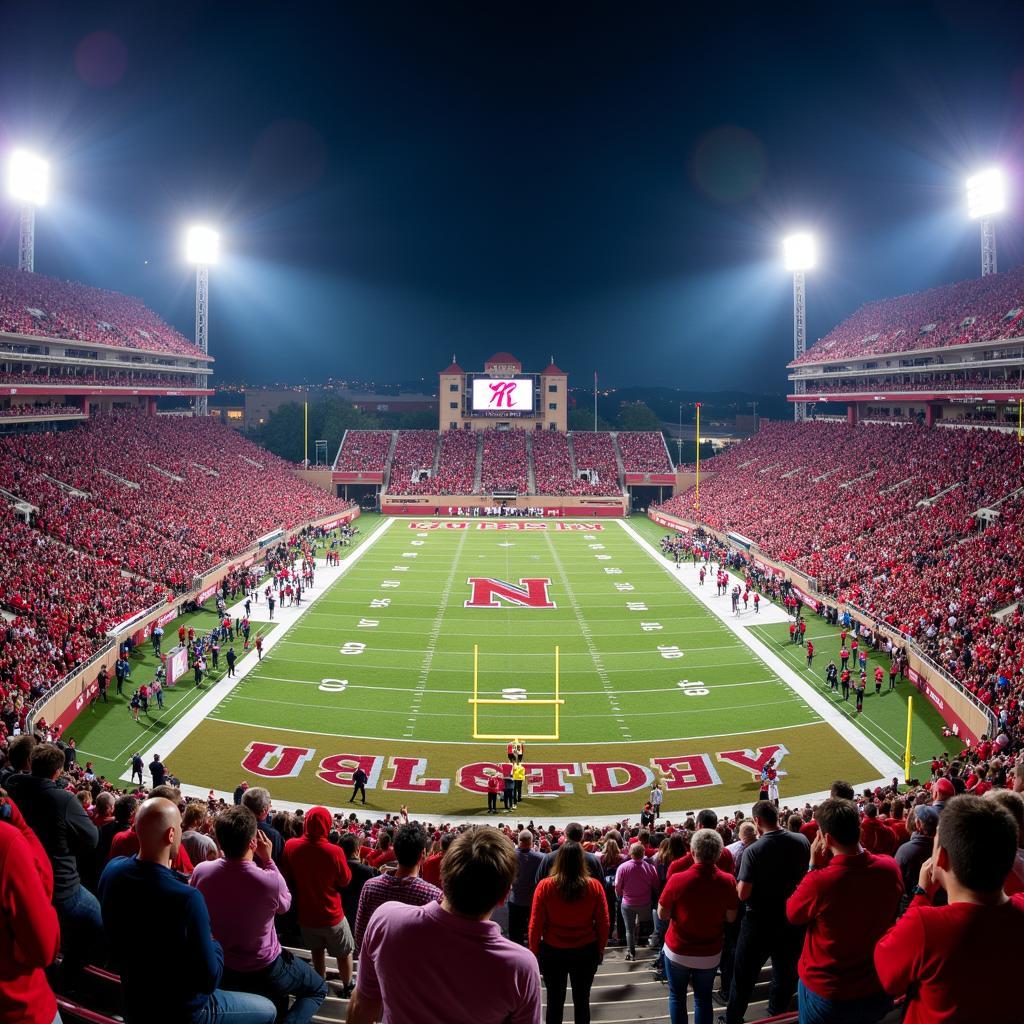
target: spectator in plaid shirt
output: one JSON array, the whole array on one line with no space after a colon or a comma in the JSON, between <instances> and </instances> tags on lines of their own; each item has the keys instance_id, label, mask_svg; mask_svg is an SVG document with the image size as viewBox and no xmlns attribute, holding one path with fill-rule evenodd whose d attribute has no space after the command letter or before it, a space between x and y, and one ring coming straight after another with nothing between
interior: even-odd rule
<instances>
[{"instance_id":1,"label":"spectator in plaid shirt","mask_svg":"<svg viewBox=\"0 0 1024 1024\"><path fill-rule=\"evenodd\" d=\"M429 841L429 836L421 825L413 823L404 825L398 831L393 843L398 866L393 874L384 874L366 881L360 895L355 928L355 946L358 954L362 939L376 909L386 902L399 902L409 905L420 906L433 902L439 902L442 898L442 890L418 877Z\"/></svg>"}]
</instances>

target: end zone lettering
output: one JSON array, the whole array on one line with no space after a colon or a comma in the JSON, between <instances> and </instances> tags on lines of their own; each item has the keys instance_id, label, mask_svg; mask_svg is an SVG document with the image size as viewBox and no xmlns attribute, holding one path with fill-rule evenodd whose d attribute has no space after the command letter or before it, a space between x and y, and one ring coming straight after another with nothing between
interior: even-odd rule
<instances>
[{"instance_id":1,"label":"end zone lettering","mask_svg":"<svg viewBox=\"0 0 1024 1024\"><path fill-rule=\"evenodd\" d=\"M436 530L464 530L474 528L478 530L523 531L544 531L553 530L557 532L603 532L603 524L598 522L574 522L558 521L554 522L521 520L503 521L479 521L475 523L466 520L444 521L430 520L432 521L409 521L408 528L413 531Z\"/></svg>"},{"instance_id":2,"label":"end zone lettering","mask_svg":"<svg viewBox=\"0 0 1024 1024\"><path fill-rule=\"evenodd\" d=\"M555 797L575 794L577 785L584 785L587 793L594 795L615 795L646 791L658 777L667 793L716 786L723 784L714 762L732 766L747 776L758 773L772 757L778 766L788 752L783 744L771 744L761 748L710 753L692 753L651 758L647 764L622 761L526 762L526 792L532 796ZM315 769L317 779L343 790L352 786L353 771L361 767L368 775L366 789L413 794L449 794L453 778L431 774L427 757L344 753L324 756ZM253 741L248 745L239 766L252 775L267 779L294 778L301 774L316 752L314 748L296 747ZM509 763L475 762L458 767L453 776L456 787L467 792L486 796L488 778L493 774L510 775Z\"/></svg>"}]
</instances>

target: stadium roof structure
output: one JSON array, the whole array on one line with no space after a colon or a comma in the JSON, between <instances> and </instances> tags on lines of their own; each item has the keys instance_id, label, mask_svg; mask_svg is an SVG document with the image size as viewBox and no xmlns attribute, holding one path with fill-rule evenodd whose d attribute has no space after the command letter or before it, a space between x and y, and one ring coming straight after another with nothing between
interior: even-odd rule
<instances>
[{"instance_id":1,"label":"stadium roof structure","mask_svg":"<svg viewBox=\"0 0 1024 1024\"><path fill-rule=\"evenodd\" d=\"M443 374L464 374L465 371L454 361L446 368L439 373Z\"/></svg>"},{"instance_id":2,"label":"stadium roof structure","mask_svg":"<svg viewBox=\"0 0 1024 1024\"><path fill-rule=\"evenodd\" d=\"M1024 333L1024 266L1010 271L962 281L923 291L866 303L807 350L803 357L788 363L790 367L888 355L897 355L1021 337Z\"/></svg>"},{"instance_id":3,"label":"stadium roof structure","mask_svg":"<svg viewBox=\"0 0 1024 1024\"><path fill-rule=\"evenodd\" d=\"M552 361L542 372L543 375L552 376L556 375L561 376L567 376L567 372L563 371Z\"/></svg>"},{"instance_id":4,"label":"stadium roof structure","mask_svg":"<svg viewBox=\"0 0 1024 1024\"><path fill-rule=\"evenodd\" d=\"M514 365L518 371L522 369L522 363L515 357L509 353L505 352L497 352L484 363L485 370L493 364L504 365Z\"/></svg>"},{"instance_id":5,"label":"stadium roof structure","mask_svg":"<svg viewBox=\"0 0 1024 1024\"><path fill-rule=\"evenodd\" d=\"M212 361L212 357L202 352L182 334L161 319L138 298L82 284L0 266L0 334L68 341L80 346L103 347L179 356Z\"/></svg>"}]
</instances>

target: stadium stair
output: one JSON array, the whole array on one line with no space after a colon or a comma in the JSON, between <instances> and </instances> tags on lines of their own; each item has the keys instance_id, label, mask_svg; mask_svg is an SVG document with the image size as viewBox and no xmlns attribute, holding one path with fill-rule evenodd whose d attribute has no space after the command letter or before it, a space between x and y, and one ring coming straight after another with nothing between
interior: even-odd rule
<instances>
[{"instance_id":1,"label":"stadium stair","mask_svg":"<svg viewBox=\"0 0 1024 1024\"><path fill-rule=\"evenodd\" d=\"M566 433L570 461L573 481L577 478L577 466L574 448L572 431Z\"/></svg>"},{"instance_id":2,"label":"stadium stair","mask_svg":"<svg viewBox=\"0 0 1024 1024\"><path fill-rule=\"evenodd\" d=\"M484 446L484 433L481 431L476 433L476 450L473 489L473 493L477 494L481 493L482 479L482 470Z\"/></svg>"},{"instance_id":3,"label":"stadium stair","mask_svg":"<svg viewBox=\"0 0 1024 1024\"><path fill-rule=\"evenodd\" d=\"M441 452L441 444L442 436L439 432L435 441L433 461L432 464L432 475L436 477L438 471Z\"/></svg>"},{"instance_id":4,"label":"stadium stair","mask_svg":"<svg viewBox=\"0 0 1024 1024\"><path fill-rule=\"evenodd\" d=\"M625 469L618 441L618 432L612 432L611 436L613 451L615 456L618 474L618 479L621 487L625 488Z\"/></svg>"},{"instance_id":5,"label":"stadium stair","mask_svg":"<svg viewBox=\"0 0 1024 1024\"><path fill-rule=\"evenodd\" d=\"M348 432L347 428L343 433L343 435L331 469L337 471L341 453L344 447Z\"/></svg>"},{"instance_id":6,"label":"stadium stair","mask_svg":"<svg viewBox=\"0 0 1024 1024\"><path fill-rule=\"evenodd\" d=\"M394 455L398 439L398 430L391 431L391 438L385 463L384 476L382 488L382 493L387 493L389 489L391 469Z\"/></svg>"},{"instance_id":7,"label":"stadium stair","mask_svg":"<svg viewBox=\"0 0 1024 1024\"><path fill-rule=\"evenodd\" d=\"M526 431L527 472L528 480L528 494L537 494L533 457L532 431Z\"/></svg>"}]
</instances>

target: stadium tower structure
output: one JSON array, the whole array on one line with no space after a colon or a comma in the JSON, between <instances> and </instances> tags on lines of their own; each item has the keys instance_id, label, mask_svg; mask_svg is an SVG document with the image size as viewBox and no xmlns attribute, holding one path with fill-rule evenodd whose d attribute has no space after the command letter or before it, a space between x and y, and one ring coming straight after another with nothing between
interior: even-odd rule
<instances>
[{"instance_id":1,"label":"stadium tower structure","mask_svg":"<svg viewBox=\"0 0 1024 1024\"><path fill-rule=\"evenodd\" d=\"M895 424L917 423L949 427L983 425L1008 431L1018 431L1024 406L1024 266L924 291L868 303L788 364L793 388L787 400L798 405L807 402L809 415L819 418L843 418L853 425L863 421Z\"/></svg>"}]
</instances>

